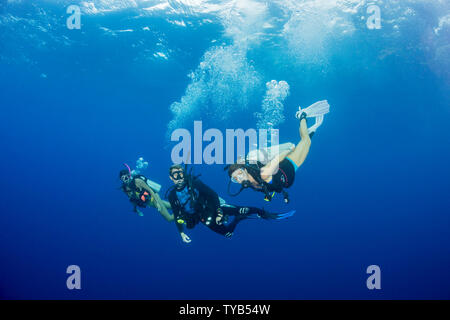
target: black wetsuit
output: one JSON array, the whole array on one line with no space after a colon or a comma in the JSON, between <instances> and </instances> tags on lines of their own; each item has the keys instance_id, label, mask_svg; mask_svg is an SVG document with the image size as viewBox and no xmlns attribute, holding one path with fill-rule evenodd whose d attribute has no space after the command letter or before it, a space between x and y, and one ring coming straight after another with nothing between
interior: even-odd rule
<instances>
[{"instance_id":1,"label":"black wetsuit","mask_svg":"<svg viewBox=\"0 0 450 320\"><path fill-rule=\"evenodd\" d=\"M282 190L290 187L294 183L295 175L295 169L293 165L289 160L285 158L284 160L279 163L278 171L274 174L270 183L267 183L267 187L269 192L282 192Z\"/></svg>"},{"instance_id":2,"label":"black wetsuit","mask_svg":"<svg viewBox=\"0 0 450 320\"><path fill-rule=\"evenodd\" d=\"M174 188L169 192L168 199L172 208L175 222L180 230L181 225L178 220L183 220L186 224L186 228L191 229L195 227L198 223L202 223L216 233L226 236L230 236L233 232L239 222L247 218L251 215L258 215L262 217L265 212L261 209L250 207L244 207L228 205L221 206L218 194L198 179L194 179L190 185L187 184L184 188L188 188L188 191L191 195L190 202L190 206L194 208L194 212L190 213L185 210L186 204L182 205L177 195L178 190ZM219 207L222 211L224 216L224 220L228 220L228 223L224 223L220 225L216 224L216 220Z\"/></svg>"},{"instance_id":3,"label":"black wetsuit","mask_svg":"<svg viewBox=\"0 0 450 320\"><path fill-rule=\"evenodd\" d=\"M276 173L272 177L271 181L268 183L263 180L261 176L261 168L265 166L261 163L249 165L246 167L249 173L253 178L260 186L259 188L255 187L251 187L255 190L260 192L265 193L265 200L270 201L273 197L272 193L283 193L287 203L289 201L287 192L284 190L292 186L294 182L296 169L290 159L285 158L284 160L279 163L279 167Z\"/></svg>"}]
</instances>

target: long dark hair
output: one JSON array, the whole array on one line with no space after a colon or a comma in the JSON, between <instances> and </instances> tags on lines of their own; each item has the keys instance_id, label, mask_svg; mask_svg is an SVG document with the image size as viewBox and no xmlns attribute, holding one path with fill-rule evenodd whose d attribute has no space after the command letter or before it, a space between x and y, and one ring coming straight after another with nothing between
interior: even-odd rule
<instances>
[{"instance_id":1,"label":"long dark hair","mask_svg":"<svg viewBox=\"0 0 450 320\"><path fill-rule=\"evenodd\" d=\"M234 172L239 169L246 169L246 166L244 164L240 164L237 163L233 164L232 164L228 166L228 173L230 177L231 177Z\"/></svg>"}]
</instances>

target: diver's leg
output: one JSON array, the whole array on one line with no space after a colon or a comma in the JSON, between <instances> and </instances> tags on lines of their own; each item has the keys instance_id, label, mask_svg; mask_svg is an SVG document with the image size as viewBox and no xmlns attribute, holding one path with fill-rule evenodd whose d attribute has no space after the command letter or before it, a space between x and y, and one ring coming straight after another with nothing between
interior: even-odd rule
<instances>
[{"instance_id":1,"label":"diver's leg","mask_svg":"<svg viewBox=\"0 0 450 320\"><path fill-rule=\"evenodd\" d=\"M168 208L171 208L169 203L167 201L163 201L160 197L158 193L154 193L153 196L152 201L150 201L151 205L156 208L165 219L169 222L175 221L173 215L168 212Z\"/></svg>"},{"instance_id":2,"label":"diver's leg","mask_svg":"<svg viewBox=\"0 0 450 320\"><path fill-rule=\"evenodd\" d=\"M308 133L308 130L305 117L300 122L300 126L299 130L301 138L301 140L297 145L293 151L286 156L293 161L294 161L297 166L298 167L302 165L308 155L311 144L311 139Z\"/></svg>"},{"instance_id":3,"label":"diver's leg","mask_svg":"<svg viewBox=\"0 0 450 320\"><path fill-rule=\"evenodd\" d=\"M235 225L230 227L230 225L224 226L226 225L218 225L215 223L213 223L208 226L207 227L211 230L223 236L230 238L233 234L234 228L235 230Z\"/></svg>"},{"instance_id":4,"label":"diver's leg","mask_svg":"<svg viewBox=\"0 0 450 320\"><path fill-rule=\"evenodd\" d=\"M159 198L158 202L164 206L167 210L171 210L172 209L170 204L171 203L165 200L162 200L159 195L159 194L154 193L156 194L154 195L157 195Z\"/></svg>"},{"instance_id":5,"label":"diver's leg","mask_svg":"<svg viewBox=\"0 0 450 320\"><path fill-rule=\"evenodd\" d=\"M234 206L232 207L222 207L222 209L225 215L231 216L235 216L237 221L236 224L243 220L256 215L256 216L260 216L264 215L264 210L259 208L253 207Z\"/></svg>"},{"instance_id":6,"label":"diver's leg","mask_svg":"<svg viewBox=\"0 0 450 320\"><path fill-rule=\"evenodd\" d=\"M166 201L161 199L161 201L168 210L171 210L172 209L170 203L171 202Z\"/></svg>"},{"instance_id":7,"label":"diver's leg","mask_svg":"<svg viewBox=\"0 0 450 320\"><path fill-rule=\"evenodd\" d=\"M288 218L294 215L295 211L296 210L292 210L284 213L274 213L266 211L263 209L255 207L240 207L236 206L233 208L227 208L226 214L230 215L235 217L233 222L236 223L229 228L233 230L240 221L247 219L260 219L258 218L269 220L280 220ZM225 215L225 209L224 212Z\"/></svg>"},{"instance_id":8,"label":"diver's leg","mask_svg":"<svg viewBox=\"0 0 450 320\"><path fill-rule=\"evenodd\" d=\"M253 209L260 210L256 208L247 207L231 206L222 206L221 208L224 216L228 216L228 219L232 219L232 221L226 224L218 225L215 224L210 227L213 231L223 235L223 236L231 238L232 235L239 222L248 218L249 215L258 213Z\"/></svg>"}]
</instances>

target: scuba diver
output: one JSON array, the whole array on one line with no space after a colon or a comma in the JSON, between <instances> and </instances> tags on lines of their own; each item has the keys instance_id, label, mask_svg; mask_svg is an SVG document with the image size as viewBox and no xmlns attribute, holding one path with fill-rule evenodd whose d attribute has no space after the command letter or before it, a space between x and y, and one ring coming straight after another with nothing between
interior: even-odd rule
<instances>
[{"instance_id":1,"label":"scuba diver","mask_svg":"<svg viewBox=\"0 0 450 320\"><path fill-rule=\"evenodd\" d=\"M119 177L122 182L121 189L128 197L134 208L134 212L141 216L144 214L138 209L150 206L156 208L160 213L168 222L172 222L174 219L173 215L167 211L171 208L170 203L161 199L158 193L161 188L161 186L140 174L138 169L132 170L127 164L123 164L127 167L127 170L120 170ZM142 158L137 161L139 162Z\"/></svg>"},{"instance_id":2,"label":"scuba diver","mask_svg":"<svg viewBox=\"0 0 450 320\"><path fill-rule=\"evenodd\" d=\"M250 162L248 156L242 161L225 167L230 178L230 182L228 188L229 192L231 196L236 196L247 188L264 193L264 200L271 201L276 193L283 193L285 203L289 203L289 196L285 189L289 188L293 185L296 171L303 163L308 155L311 144L311 138L319 126L322 124L324 115L329 112L330 107L327 101L323 100L315 103L307 108L301 109L296 113L296 118L300 120L300 125L299 129L301 140L295 147L293 144L285 144L293 147L278 153L266 163L262 163L258 159ZM231 181L241 185L240 190L234 194L230 193L230 189ZM315 124L309 128L307 126L306 118L315 117Z\"/></svg>"},{"instance_id":3,"label":"scuba diver","mask_svg":"<svg viewBox=\"0 0 450 320\"><path fill-rule=\"evenodd\" d=\"M282 214L269 213L262 209L251 207L244 207L225 204L219 197L216 192L199 180L198 177L186 173L186 167L179 165L172 165L169 170L170 179L174 182L174 186L167 191L170 204L174 215L175 223L183 242L190 244L191 240L188 235L184 233L184 225L188 229L192 229L200 222L213 231L226 237L231 238L236 227L239 222L245 219L264 219L281 220L292 216L296 211L292 211Z\"/></svg>"}]
</instances>

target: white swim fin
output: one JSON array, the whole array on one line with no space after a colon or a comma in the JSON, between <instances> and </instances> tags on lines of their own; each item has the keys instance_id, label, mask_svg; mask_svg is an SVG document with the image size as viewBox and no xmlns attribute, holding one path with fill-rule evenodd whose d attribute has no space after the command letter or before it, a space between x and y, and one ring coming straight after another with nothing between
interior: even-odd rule
<instances>
[{"instance_id":1,"label":"white swim fin","mask_svg":"<svg viewBox=\"0 0 450 320\"><path fill-rule=\"evenodd\" d=\"M297 119L300 119L302 114L305 113L307 118L314 117L315 119L315 124L308 128L308 132L310 135L316 131L321 125L323 123L324 115L330 112L330 106L327 100L323 100L315 103L304 109L299 108L298 112L295 115Z\"/></svg>"},{"instance_id":2,"label":"white swim fin","mask_svg":"<svg viewBox=\"0 0 450 320\"><path fill-rule=\"evenodd\" d=\"M308 128L308 132L311 136L311 133L315 132L318 128L319 127L320 127L323 122L323 120L324 116L322 114L321 116L317 116L315 119L315 124Z\"/></svg>"},{"instance_id":3,"label":"white swim fin","mask_svg":"<svg viewBox=\"0 0 450 320\"><path fill-rule=\"evenodd\" d=\"M327 100L323 100L315 103L304 109L299 108L298 112L296 114L296 118L300 120L300 117L303 112L306 113L306 117L316 117L324 115L330 112L330 106Z\"/></svg>"}]
</instances>

